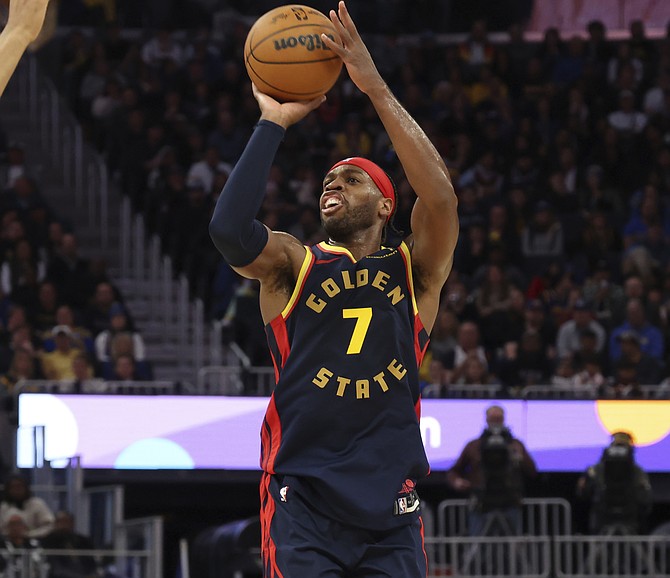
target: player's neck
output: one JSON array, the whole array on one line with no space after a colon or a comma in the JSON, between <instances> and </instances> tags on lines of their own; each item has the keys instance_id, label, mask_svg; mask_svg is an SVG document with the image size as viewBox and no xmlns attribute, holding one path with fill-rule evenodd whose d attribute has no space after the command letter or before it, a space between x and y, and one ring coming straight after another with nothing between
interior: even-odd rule
<instances>
[{"instance_id":1,"label":"player's neck","mask_svg":"<svg viewBox=\"0 0 670 578\"><path fill-rule=\"evenodd\" d=\"M329 233L328 243L334 245L347 249L354 257L357 261L368 255L378 252L381 248L382 244L382 236L383 230L380 228L370 227L368 228L349 232L348 234L340 234L336 231L326 232Z\"/></svg>"},{"instance_id":2,"label":"player's neck","mask_svg":"<svg viewBox=\"0 0 670 578\"><path fill-rule=\"evenodd\" d=\"M357 261L368 255L378 252L381 248L382 244L379 240L371 242L353 241L349 240L345 241L329 238L327 242L330 245L341 247L347 249L354 257Z\"/></svg>"}]
</instances>

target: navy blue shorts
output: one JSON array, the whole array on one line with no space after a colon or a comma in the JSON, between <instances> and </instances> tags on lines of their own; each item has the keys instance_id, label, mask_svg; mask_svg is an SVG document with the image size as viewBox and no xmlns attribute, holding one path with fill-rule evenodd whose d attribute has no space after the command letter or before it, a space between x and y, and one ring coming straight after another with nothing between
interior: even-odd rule
<instances>
[{"instance_id":1,"label":"navy blue shorts","mask_svg":"<svg viewBox=\"0 0 670 578\"><path fill-rule=\"evenodd\" d=\"M265 578L427 578L427 561L424 545L423 523L420 517L412 523L385 531L371 531L343 524L322 515L302 499L298 492L292 491L290 478L283 478L281 486L276 476L264 474L261 484L261 499L262 549Z\"/></svg>"}]
</instances>

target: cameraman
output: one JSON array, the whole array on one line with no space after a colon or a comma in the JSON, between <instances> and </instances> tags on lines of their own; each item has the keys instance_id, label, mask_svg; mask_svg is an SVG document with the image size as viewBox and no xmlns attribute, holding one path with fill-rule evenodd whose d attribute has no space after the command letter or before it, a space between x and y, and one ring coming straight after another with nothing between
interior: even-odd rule
<instances>
[{"instance_id":1,"label":"cameraman","mask_svg":"<svg viewBox=\"0 0 670 578\"><path fill-rule=\"evenodd\" d=\"M491 535L497 524L499 533L506 535L522 534L521 500L524 494L524 477L534 477L537 473L535 463L522 442L514 438L504 422L504 411L502 407L495 405L488 408L486 412L486 428L480 437L467 443L456 462L447 473L447 480L453 489L460 492L467 492L472 498L469 520L470 534L474 536Z\"/></svg>"},{"instance_id":2,"label":"cameraman","mask_svg":"<svg viewBox=\"0 0 670 578\"><path fill-rule=\"evenodd\" d=\"M648 476L635 461L633 438L629 433L621 431L613 434L611 442L604 450L601 458L597 464L588 468L584 476L579 479L577 485L577 496L591 501L590 520L590 531L594 534L627 534L636 535L645 531L652 504L652 491Z\"/></svg>"}]
</instances>

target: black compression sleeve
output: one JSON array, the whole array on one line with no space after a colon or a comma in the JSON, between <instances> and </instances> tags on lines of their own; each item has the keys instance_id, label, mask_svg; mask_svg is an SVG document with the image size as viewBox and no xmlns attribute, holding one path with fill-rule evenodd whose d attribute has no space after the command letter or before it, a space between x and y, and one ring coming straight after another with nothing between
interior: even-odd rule
<instances>
[{"instance_id":1,"label":"black compression sleeve","mask_svg":"<svg viewBox=\"0 0 670 578\"><path fill-rule=\"evenodd\" d=\"M262 204L271 167L276 153L286 130L278 125L266 120L261 120L255 129L244 151L229 177L217 201L209 227L209 232L214 244L231 266L240 267L250 264L261 253L268 241L268 233L266 227L255 218Z\"/></svg>"}]
</instances>

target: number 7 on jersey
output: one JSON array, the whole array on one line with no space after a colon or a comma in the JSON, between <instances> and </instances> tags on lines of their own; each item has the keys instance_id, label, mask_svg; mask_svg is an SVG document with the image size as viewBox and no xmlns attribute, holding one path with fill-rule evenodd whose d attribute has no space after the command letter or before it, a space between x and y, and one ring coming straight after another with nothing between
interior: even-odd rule
<instances>
[{"instance_id":1,"label":"number 7 on jersey","mask_svg":"<svg viewBox=\"0 0 670 578\"><path fill-rule=\"evenodd\" d=\"M372 319L372 307L366 307L364 308L347 308L342 310L343 319L356 319L356 321L351 339L346 354L360 354L363 343Z\"/></svg>"}]
</instances>

